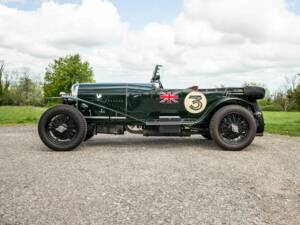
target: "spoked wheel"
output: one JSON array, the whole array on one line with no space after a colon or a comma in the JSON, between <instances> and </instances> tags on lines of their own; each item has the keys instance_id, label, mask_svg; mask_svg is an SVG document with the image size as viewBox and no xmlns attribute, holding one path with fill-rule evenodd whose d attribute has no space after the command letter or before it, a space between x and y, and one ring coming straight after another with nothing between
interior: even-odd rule
<instances>
[{"instance_id":1,"label":"spoked wheel","mask_svg":"<svg viewBox=\"0 0 300 225\"><path fill-rule=\"evenodd\" d=\"M251 144L255 136L256 132L256 123L255 119L250 111L245 108L237 105L231 105L229 106L225 106L215 113L211 121L210 126L210 132L211 136L216 143L223 148L227 150L241 150Z\"/></svg>"},{"instance_id":2,"label":"spoked wheel","mask_svg":"<svg viewBox=\"0 0 300 225\"><path fill-rule=\"evenodd\" d=\"M224 117L221 121L220 125L219 126L219 130L221 138L227 143L232 144L238 144L238 143L243 141L247 136L249 131L249 126L248 122L244 117L239 114L235 113L230 113Z\"/></svg>"},{"instance_id":3,"label":"spoked wheel","mask_svg":"<svg viewBox=\"0 0 300 225\"><path fill-rule=\"evenodd\" d=\"M45 145L54 150L71 150L77 147L83 141L86 136L87 130L87 125L85 120L82 114L75 108L71 106L67 105L58 105L48 110L44 113L40 119L38 127L39 134L41 139Z\"/></svg>"}]
</instances>

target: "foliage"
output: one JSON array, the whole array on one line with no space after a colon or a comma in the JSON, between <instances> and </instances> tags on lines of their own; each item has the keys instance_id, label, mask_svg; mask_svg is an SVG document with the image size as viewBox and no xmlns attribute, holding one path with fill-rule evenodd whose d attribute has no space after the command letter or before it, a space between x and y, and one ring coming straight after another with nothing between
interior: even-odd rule
<instances>
[{"instance_id":1,"label":"foliage","mask_svg":"<svg viewBox=\"0 0 300 225\"><path fill-rule=\"evenodd\" d=\"M293 90L288 92L288 98L293 99L294 99L295 104L299 105L300 107L300 84L298 84L296 88Z\"/></svg>"},{"instance_id":2,"label":"foliage","mask_svg":"<svg viewBox=\"0 0 300 225\"><path fill-rule=\"evenodd\" d=\"M4 62L1 61L0 64L0 105L2 105L4 100L4 98L5 100L8 92L8 89L10 85L10 82L8 78L8 74L5 70L5 66Z\"/></svg>"},{"instance_id":3,"label":"foliage","mask_svg":"<svg viewBox=\"0 0 300 225\"><path fill-rule=\"evenodd\" d=\"M300 111L300 84L297 85L297 76L294 76L290 78L285 77L285 83L282 88L278 90L271 95L266 95L265 99L259 101L259 103L262 109L266 111Z\"/></svg>"},{"instance_id":4,"label":"foliage","mask_svg":"<svg viewBox=\"0 0 300 225\"><path fill-rule=\"evenodd\" d=\"M4 72L4 64L2 61L0 64L0 99L2 97L3 93L3 88L2 79Z\"/></svg>"},{"instance_id":5,"label":"foliage","mask_svg":"<svg viewBox=\"0 0 300 225\"><path fill-rule=\"evenodd\" d=\"M10 73L7 71L5 69L4 63L1 63L0 66L0 105L30 105L39 106L43 105L43 98L42 85L38 81L34 81L30 76L28 71L25 70L21 73L17 71Z\"/></svg>"},{"instance_id":6,"label":"foliage","mask_svg":"<svg viewBox=\"0 0 300 225\"><path fill-rule=\"evenodd\" d=\"M82 62L80 55L77 54L57 59L46 68L45 78L44 91L45 97L49 97L58 96L60 92L66 92L66 93L70 92L71 87L74 83L79 82L79 83L84 82L94 82L93 77L93 72L88 62Z\"/></svg>"},{"instance_id":7,"label":"foliage","mask_svg":"<svg viewBox=\"0 0 300 225\"><path fill-rule=\"evenodd\" d=\"M273 111L277 112L278 111L282 111L282 106L278 104L274 103L271 104L263 106L261 104L261 109L264 111Z\"/></svg>"},{"instance_id":8,"label":"foliage","mask_svg":"<svg viewBox=\"0 0 300 225\"><path fill-rule=\"evenodd\" d=\"M39 107L25 106L0 106L0 124L26 124L37 123L41 115L46 109L46 108Z\"/></svg>"}]
</instances>

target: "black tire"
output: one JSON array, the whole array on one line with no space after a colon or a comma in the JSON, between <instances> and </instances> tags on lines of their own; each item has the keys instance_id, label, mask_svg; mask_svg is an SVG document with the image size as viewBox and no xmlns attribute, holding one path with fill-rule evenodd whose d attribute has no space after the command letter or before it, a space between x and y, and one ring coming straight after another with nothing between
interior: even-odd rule
<instances>
[{"instance_id":1,"label":"black tire","mask_svg":"<svg viewBox=\"0 0 300 225\"><path fill-rule=\"evenodd\" d=\"M58 151L67 151L72 150L79 146L82 142L86 136L87 130L87 124L85 119L81 113L75 107L68 105L61 104L63 105L58 105L47 110L41 117L39 121L38 128L38 132L41 139L46 146L53 150Z\"/></svg>"},{"instance_id":2,"label":"black tire","mask_svg":"<svg viewBox=\"0 0 300 225\"><path fill-rule=\"evenodd\" d=\"M212 138L210 134L208 133L203 133L201 134L205 139L210 140L212 140Z\"/></svg>"},{"instance_id":3,"label":"black tire","mask_svg":"<svg viewBox=\"0 0 300 225\"><path fill-rule=\"evenodd\" d=\"M213 116L210 123L210 134L214 142L216 142L219 146L225 150L231 150L236 151L241 150L245 148L250 145L255 137L257 128L255 119L253 115L250 111L243 107L238 105L230 105L222 108L217 111Z\"/></svg>"},{"instance_id":4,"label":"black tire","mask_svg":"<svg viewBox=\"0 0 300 225\"><path fill-rule=\"evenodd\" d=\"M85 138L84 141L88 141L90 139L94 136L94 130L88 130Z\"/></svg>"}]
</instances>

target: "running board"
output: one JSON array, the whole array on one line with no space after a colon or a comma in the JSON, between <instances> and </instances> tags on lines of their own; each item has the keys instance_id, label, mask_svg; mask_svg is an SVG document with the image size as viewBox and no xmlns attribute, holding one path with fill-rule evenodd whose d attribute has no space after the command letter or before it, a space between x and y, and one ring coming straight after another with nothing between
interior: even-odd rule
<instances>
[{"instance_id":1,"label":"running board","mask_svg":"<svg viewBox=\"0 0 300 225\"><path fill-rule=\"evenodd\" d=\"M146 121L146 126L168 126L185 125L192 125L196 122L195 121L191 121L181 120L179 121Z\"/></svg>"}]
</instances>

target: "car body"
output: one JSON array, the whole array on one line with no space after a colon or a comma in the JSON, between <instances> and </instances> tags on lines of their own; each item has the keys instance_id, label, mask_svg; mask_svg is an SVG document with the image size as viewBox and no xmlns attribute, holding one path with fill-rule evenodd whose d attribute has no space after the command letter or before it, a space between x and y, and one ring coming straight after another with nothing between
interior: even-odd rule
<instances>
[{"instance_id":1,"label":"car body","mask_svg":"<svg viewBox=\"0 0 300 225\"><path fill-rule=\"evenodd\" d=\"M263 88L250 86L239 88L226 88L200 89L196 86L182 89L164 89L160 81L159 70L160 66L156 66L150 83L141 84L137 83L88 83L74 84L71 91L71 95L64 95L60 97L63 101L62 105L50 109L41 118L39 126L39 133L44 143L49 147L55 150L72 150L83 140L87 140L97 133L118 134L124 134L125 131L146 136L190 136L196 134L212 139L224 149L233 150L240 150L248 146L253 140L255 136L262 136L264 131L264 121L262 113L257 103L257 99L263 98L266 92ZM64 135L70 125L63 121L54 123L53 118L58 115L70 117L72 113L78 113L82 121L73 121L77 129L72 136ZM47 136L59 140L58 142L53 144ZM75 145L69 144L77 138L81 140ZM64 112L64 108L72 111L70 115ZM82 137L78 138L78 132L83 129ZM84 127L80 126L85 123Z\"/></svg>"}]
</instances>

